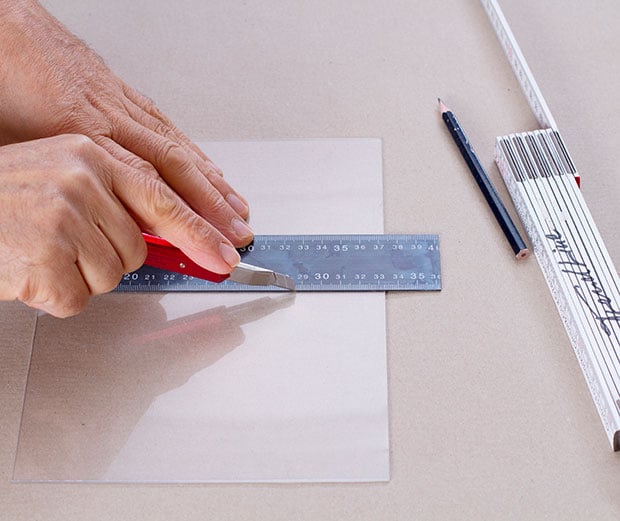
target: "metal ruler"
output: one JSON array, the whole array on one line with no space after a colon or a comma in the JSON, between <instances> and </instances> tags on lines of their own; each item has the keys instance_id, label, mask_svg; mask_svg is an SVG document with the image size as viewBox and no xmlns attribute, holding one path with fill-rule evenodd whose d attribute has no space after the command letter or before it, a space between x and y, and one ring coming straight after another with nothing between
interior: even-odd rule
<instances>
[{"instance_id":1,"label":"metal ruler","mask_svg":"<svg viewBox=\"0 0 620 521\"><path fill-rule=\"evenodd\" d=\"M549 128L497 137L495 155L497 164L533 246L533 249L553 297L613 450L620 451L620 279L578 186L580 178L554 120L500 8L495 0L481 0L534 113L541 125Z\"/></svg>"},{"instance_id":2,"label":"metal ruler","mask_svg":"<svg viewBox=\"0 0 620 521\"><path fill-rule=\"evenodd\" d=\"M257 235L250 246L239 249L243 262L270 269L291 276L295 281L297 291L435 291L441 289L439 240L437 235ZM228 281L215 283L143 265L139 270L124 275L115 291L123 291L279 291L283 289L271 286L250 286Z\"/></svg>"}]
</instances>

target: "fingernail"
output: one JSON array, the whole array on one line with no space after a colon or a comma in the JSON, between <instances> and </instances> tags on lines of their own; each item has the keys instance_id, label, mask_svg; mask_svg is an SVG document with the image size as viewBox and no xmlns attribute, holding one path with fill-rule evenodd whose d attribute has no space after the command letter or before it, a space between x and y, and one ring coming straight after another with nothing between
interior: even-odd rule
<instances>
[{"instance_id":1,"label":"fingernail","mask_svg":"<svg viewBox=\"0 0 620 521\"><path fill-rule=\"evenodd\" d=\"M230 193L226 198L226 200L233 209L239 214L243 216L248 214L249 210L248 205L241 200L237 195Z\"/></svg>"},{"instance_id":2,"label":"fingernail","mask_svg":"<svg viewBox=\"0 0 620 521\"><path fill-rule=\"evenodd\" d=\"M234 247L227 243L221 242L220 249L221 255L225 262L233 269L240 261L240 256Z\"/></svg>"},{"instance_id":3,"label":"fingernail","mask_svg":"<svg viewBox=\"0 0 620 521\"><path fill-rule=\"evenodd\" d=\"M253 236L253 232L246 222L238 218L234 218L232 221L232 227L236 235L241 239L248 239Z\"/></svg>"}]
</instances>

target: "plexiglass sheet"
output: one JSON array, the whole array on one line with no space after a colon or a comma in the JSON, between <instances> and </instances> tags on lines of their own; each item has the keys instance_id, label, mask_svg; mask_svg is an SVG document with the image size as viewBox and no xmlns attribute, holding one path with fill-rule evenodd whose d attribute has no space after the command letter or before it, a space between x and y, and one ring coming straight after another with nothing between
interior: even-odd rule
<instances>
[{"instance_id":1,"label":"plexiglass sheet","mask_svg":"<svg viewBox=\"0 0 620 521\"><path fill-rule=\"evenodd\" d=\"M384 294L284 293L172 293L138 294L115 293L94 298L84 313L64 321L41 313L37 322L14 475L15 481L196 482L376 481L389 479L385 307ZM252 204L252 225L256 233L382 233L381 145L378 140L337 140L205 143L200 144Z\"/></svg>"}]
</instances>

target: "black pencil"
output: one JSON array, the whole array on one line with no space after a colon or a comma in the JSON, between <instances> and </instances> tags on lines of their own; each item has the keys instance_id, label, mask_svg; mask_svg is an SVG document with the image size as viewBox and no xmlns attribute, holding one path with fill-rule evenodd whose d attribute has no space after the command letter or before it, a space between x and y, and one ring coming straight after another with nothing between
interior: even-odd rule
<instances>
[{"instance_id":1,"label":"black pencil","mask_svg":"<svg viewBox=\"0 0 620 521\"><path fill-rule=\"evenodd\" d=\"M529 255L529 251L503 204L494 187L454 115L442 101L438 98L440 111L443 119L469 168L492 211L496 219L503 231L515 254L517 259L524 259Z\"/></svg>"}]
</instances>

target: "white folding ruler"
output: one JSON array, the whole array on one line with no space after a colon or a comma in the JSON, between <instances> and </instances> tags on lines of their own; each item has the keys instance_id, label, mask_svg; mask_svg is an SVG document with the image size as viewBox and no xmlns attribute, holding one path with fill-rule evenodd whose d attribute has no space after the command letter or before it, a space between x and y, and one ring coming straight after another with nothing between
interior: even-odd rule
<instances>
[{"instance_id":1,"label":"white folding ruler","mask_svg":"<svg viewBox=\"0 0 620 521\"><path fill-rule=\"evenodd\" d=\"M496 141L495 157L500 171L526 230L577 357L611 445L615 451L620 450L620 279L578 186L579 175L558 130L554 119L496 0L481 0L524 92L537 119L543 129L531 132L519 133L498 137Z\"/></svg>"}]
</instances>

